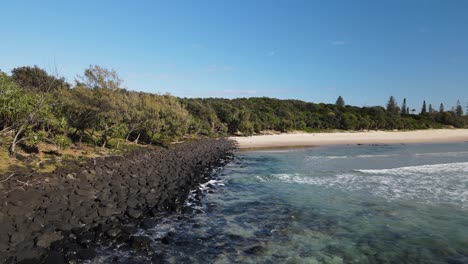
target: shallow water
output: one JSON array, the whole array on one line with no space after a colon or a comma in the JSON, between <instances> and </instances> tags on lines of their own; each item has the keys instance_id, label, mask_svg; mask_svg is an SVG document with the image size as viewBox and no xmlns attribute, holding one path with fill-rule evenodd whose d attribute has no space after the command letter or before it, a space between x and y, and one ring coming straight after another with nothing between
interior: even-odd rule
<instances>
[{"instance_id":1,"label":"shallow water","mask_svg":"<svg viewBox=\"0 0 468 264\"><path fill-rule=\"evenodd\" d=\"M200 187L206 191L201 204L191 201L187 203L192 212L163 218L152 230L141 230L138 234L148 236L154 240L152 254L164 259L169 263L468 263L468 143L450 144L391 145L326 147L285 151L263 151L243 152L222 171L215 173L215 180ZM95 263L119 262L124 263L150 263L151 256L122 249L102 249ZM162 237L167 237L165 243L160 242Z\"/></svg>"}]
</instances>

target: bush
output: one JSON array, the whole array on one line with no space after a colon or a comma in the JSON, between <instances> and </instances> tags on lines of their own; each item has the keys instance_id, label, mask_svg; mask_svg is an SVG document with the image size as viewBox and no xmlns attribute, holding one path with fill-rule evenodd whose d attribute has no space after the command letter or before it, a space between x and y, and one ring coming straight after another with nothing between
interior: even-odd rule
<instances>
[{"instance_id":1,"label":"bush","mask_svg":"<svg viewBox=\"0 0 468 264\"><path fill-rule=\"evenodd\" d=\"M71 141L69 137L65 135L59 134L60 135L55 135L53 141L54 141L56 145L58 150L62 150L67 148L71 145Z\"/></svg>"}]
</instances>

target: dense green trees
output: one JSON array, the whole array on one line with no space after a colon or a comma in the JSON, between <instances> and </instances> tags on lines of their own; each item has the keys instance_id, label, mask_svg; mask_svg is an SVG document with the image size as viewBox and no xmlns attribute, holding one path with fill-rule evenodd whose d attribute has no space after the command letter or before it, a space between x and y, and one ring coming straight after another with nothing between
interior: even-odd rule
<instances>
[{"instance_id":1,"label":"dense green trees","mask_svg":"<svg viewBox=\"0 0 468 264\"><path fill-rule=\"evenodd\" d=\"M62 88L68 88L71 86L65 82L64 78L58 78L52 75L49 75L45 70L40 68L37 66L32 67L25 66L23 67L13 68L11 77L21 88L26 89L39 91L43 92L56 90Z\"/></svg>"},{"instance_id":2,"label":"dense green trees","mask_svg":"<svg viewBox=\"0 0 468 264\"><path fill-rule=\"evenodd\" d=\"M14 125L19 121L26 118L27 114L31 111L34 104L32 98L29 96L25 96L23 92L13 80L7 76L1 73L0 78L0 129L5 130Z\"/></svg>"},{"instance_id":3,"label":"dense green trees","mask_svg":"<svg viewBox=\"0 0 468 264\"><path fill-rule=\"evenodd\" d=\"M336 105L339 107L344 107L345 105L344 99L340 96L337 98Z\"/></svg>"},{"instance_id":4,"label":"dense green trees","mask_svg":"<svg viewBox=\"0 0 468 264\"><path fill-rule=\"evenodd\" d=\"M133 92L120 88L121 82L116 73L96 66L91 66L73 89L62 90L57 95L59 106L73 129L71 133L72 137L80 142L85 138L102 147L108 146L109 141L116 140L120 141L133 139L136 143L141 140L146 143L156 142L162 138L175 138L183 136L187 133L190 118L186 109L180 104L178 99L169 95L157 95L145 93Z\"/></svg>"},{"instance_id":5,"label":"dense green trees","mask_svg":"<svg viewBox=\"0 0 468 264\"><path fill-rule=\"evenodd\" d=\"M293 100L281 100L269 98L259 98L219 99L210 98L204 99L180 99L193 116L203 116L202 120L216 120L227 125L229 134L239 133L247 135L264 130L288 131L296 129L305 130L347 129L351 130L374 129L420 129L441 127L440 123L435 120L436 116L400 115L398 106L394 97L389 100L391 112L381 107L359 107L347 106L343 108L333 104L316 104ZM242 119L239 119L239 111L250 112L249 116L243 115ZM462 123L455 125L459 128ZM205 125L207 130L211 126Z\"/></svg>"},{"instance_id":6,"label":"dense green trees","mask_svg":"<svg viewBox=\"0 0 468 264\"><path fill-rule=\"evenodd\" d=\"M2 134L12 134L12 139L9 149L11 155L15 153L17 144L24 142L34 147L39 142L46 139L50 135L50 141L53 142L59 134L64 131L60 128L67 125L53 112L53 107L56 101L52 99L49 92L38 89L33 92L20 88L14 79L2 74L0 77L0 102L1 106L0 111L0 127Z\"/></svg>"},{"instance_id":7,"label":"dense green trees","mask_svg":"<svg viewBox=\"0 0 468 264\"><path fill-rule=\"evenodd\" d=\"M299 130L311 131L335 129L354 130L383 129L412 129L435 128L445 125L462 127L467 124L459 103L454 111L445 112L442 104L438 113L434 111L421 115L410 114L404 98L401 110L394 97L390 97L387 106L359 107L345 105L344 100L340 95L335 104L312 103L296 100L282 100L271 98L243 98L233 99L211 98L177 98L168 94L161 95L130 91L123 89L121 80L116 72L95 65L89 67L73 86L37 67L23 67L14 69L11 76L0 73L0 129L3 135L10 137L11 144L10 149L13 154L17 144L34 146L43 141L55 144L59 150L73 143L79 145L83 142L101 147L117 147L126 141L149 144L165 144L169 141L185 137L220 136L238 134L249 135L268 130L284 131Z\"/></svg>"}]
</instances>

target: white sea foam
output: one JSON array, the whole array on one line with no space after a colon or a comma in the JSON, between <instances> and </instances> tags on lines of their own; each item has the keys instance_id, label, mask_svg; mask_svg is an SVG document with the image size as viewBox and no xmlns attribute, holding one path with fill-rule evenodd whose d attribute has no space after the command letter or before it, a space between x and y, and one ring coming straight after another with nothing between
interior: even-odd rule
<instances>
[{"instance_id":1,"label":"white sea foam","mask_svg":"<svg viewBox=\"0 0 468 264\"><path fill-rule=\"evenodd\" d=\"M276 149L260 150L255 150L251 152L264 153L286 153L293 152L304 151L304 149L298 149L293 148L289 149Z\"/></svg>"},{"instance_id":2,"label":"white sea foam","mask_svg":"<svg viewBox=\"0 0 468 264\"><path fill-rule=\"evenodd\" d=\"M323 159L345 159L349 157L347 156L306 156L306 159L312 160Z\"/></svg>"},{"instance_id":3,"label":"white sea foam","mask_svg":"<svg viewBox=\"0 0 468 264\"><path fill-rule=\"evenodd\" d=\"M364 154L360 155L341 156L333 155L328 155L330 156L325 155L321 156L322 155L312 156L306 156L306 159L313 160L325 159L326 160L342 159L351 158L376 158L395 157L400 156L397 154ZM468 151L462 151L458 152L435 152L421 153L417 153L411 154L418 157L458 157L468 155Z\"/></svg>"},{"instance_id":4,"label":"white sea foam","mask_svg":"<svg viewBox=\"0 0 468 264\"><path fill-rule=\"evenodd\" d=\"M417 153L414 155L419 156L438 157L456 157L460 156L467 155L468 153L467 151L462 151L458 152L440 152L422 153Z\"/></svg>"},{"instance_id":5,"label":"white sea foam","mask_svg":"<svg viewBox=\"0 0 468 264\"><path fill-rule=\"evenodd\" d=\"M306 159L311 160L319 160L323 159L330 160L340 159L355 158L378 158L387 157L398 156L394 154L370 154L368 155L363 155L345 156L346 155L340 156L332 156L334 155L326 156L318 156L320 155L314 156L306 156Z\"/></svg>"},{"instance_id":6,"label":"white sea foam","mask_svg":"<svg viewBox=\"0 0 468 264\"><path fill-rule=\"evenodd\" d=\"M202 192L203 191L210 189L209 185L210 186L224 186L224 181L222 180L217 180L213 179L203 184L200 184L199 188Z\"/></svg>"},{"instance_id":7,"label":"white sea foam","mask_svg":"<svg viewBox=\"0 0 468 264\"><path fill-rule=\"evenodd\" d=\"M398 175L403 176L418 175L422 173L427 174L442 174L458 172L459 173L468 173L468 162L460 162L456 163L452 163L436 164L415 166L411 166L395 168L388 169L366 170L355 170L365 174L376 174L381 175L379 174Z\"/></svg>"},{"instance_id":8,"label":"white sea foam","mask_svg":"<svg viewBox=\"0 0 468 264\"><path fill-rule=\"evenodd\" d=\"M398 155L394 154L374 154L372 155L357 155L354 157L361 158L374 158L379 157L377 158L384 157L393 157Z\"/></svg>"},{"instance_id":9,"label":"white sea foam","mask_svg":"<svg viewBox=\"0 0 468 264\"><path fill-rule=\"evenodd\" d=\"M398 199L408 199L426 203L447 203L456 204L466 208L468 207L468 162L461 162L459 163L453 163L426 165L395 168L391 169L371 170L359 170L348 173L341 173L336 175L322 176L310 176L296 173L292 174L274 174L271 178L287 183L306 184L351 191L363 191L389 200Z\"/></svg>"}]
</instances>

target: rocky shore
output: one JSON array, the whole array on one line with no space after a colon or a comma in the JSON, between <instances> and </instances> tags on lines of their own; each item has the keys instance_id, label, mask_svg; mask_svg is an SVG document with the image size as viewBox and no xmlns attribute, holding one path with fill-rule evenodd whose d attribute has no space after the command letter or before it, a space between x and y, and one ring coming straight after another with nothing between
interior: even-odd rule
<instances>
[{"instance_id":1,"label":"rocky shore","mask_svg":"<svg viewBox=\"0 0 468 264\"><path fill-rule=\"evenodd\" d=\"M172 145L167 149L139 151L123 155L94 159L68 167L62 167L52 173L37 175L23 175L8 179L8 175L2 176L0 184L0 263L79 263L96 255L95 245L110 240L138 249L144 248L148 241L133 235L137 228L151 224L151 219L165 213L180 210L190 191L200 184L209 180L210 169L221 164L230 157L235 146L232 141L208 139Z\"/></svg>"}]
</instances>

